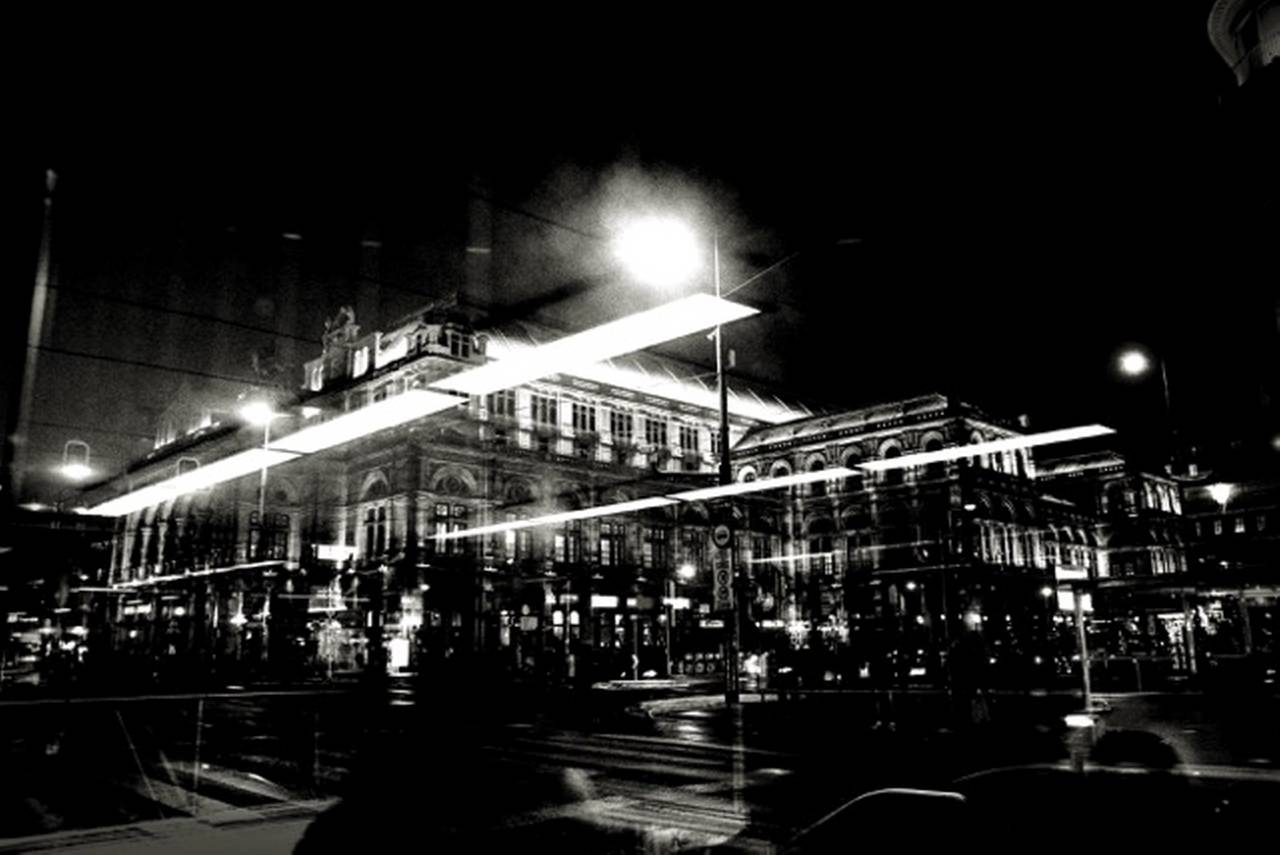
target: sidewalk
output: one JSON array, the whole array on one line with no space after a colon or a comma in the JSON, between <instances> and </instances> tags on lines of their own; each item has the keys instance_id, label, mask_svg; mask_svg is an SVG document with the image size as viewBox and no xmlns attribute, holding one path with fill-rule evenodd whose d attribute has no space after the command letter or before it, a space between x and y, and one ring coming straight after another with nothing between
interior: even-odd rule
<instances>
[{"instance_id":1,"label":"sidewalk","mask_svg":"<svg viewBox=\"0 0 1280 855\"><path fill-rule=\"evenodd\" d=\"M162 819L105 828L70 830L26 837L0 840L0 853L33 852L100 853L114 855L181 852L185 855L214 855L231 852L241 855L278 855L292 852L306 829L319 813L334 804L337 800L328 799L289 803L250 810L241 809L194 818Z\"/></svg>"}]
</instances>

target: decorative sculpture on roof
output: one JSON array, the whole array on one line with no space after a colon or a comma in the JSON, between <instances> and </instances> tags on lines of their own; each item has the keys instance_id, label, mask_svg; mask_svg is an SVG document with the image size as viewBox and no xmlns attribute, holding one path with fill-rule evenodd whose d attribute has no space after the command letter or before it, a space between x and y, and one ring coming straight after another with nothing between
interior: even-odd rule
<instances>
[{"instance_id":1,"label":"decorative sculpture on roof","mask_svg":"<svg viewBox=\"0 0 1280 855\"><path fill-rule=\"evenodd\" d=\"M348 341L355 338L358 333L359 328L356 324L354 307L348 305L343 305L334 318L326 320L324 338L327 342L334 339L344 341Z\"/></svg>"}]
</instances>

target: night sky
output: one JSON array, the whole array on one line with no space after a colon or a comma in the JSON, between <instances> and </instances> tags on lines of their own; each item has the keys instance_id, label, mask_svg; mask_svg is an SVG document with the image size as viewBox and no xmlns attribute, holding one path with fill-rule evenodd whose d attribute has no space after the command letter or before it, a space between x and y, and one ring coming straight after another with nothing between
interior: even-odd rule
<instances>
[{"instance_id":1,"label":"night sky","mask_svg":"<svg viewBox=\"0 0 1280 855\"><path fill-rule=\"evenodd\" d=\"M94 73L58 73L19 99L29 133L6 169L16 221L10 280L29 283L38 242L40 173L47 164L61 171L55 223L56 305L43 354L32 447L46 467L69 437L88 438L105 469L145 450L162 406L189 391L234 397L255 348L296 364L314 355L324 318L352 302L366 330L388 323L461 282L468 207L481 187L495 207L494 302L569 329L659 299L617 276L600 241L612 212L638 204L677 208L723 236L727 287L794 251L795 259L735 295L765 312L731 333L741 373L827 407L858 405L935 390L952 392L1006 416L1027 413L1042 427L1100 419L1144 437L1160 426L1159 386L1119 380L1109 365L1127 341L1167 352L1175 411L1190 424L1235 424L1253 419L1277 365L1276 270L1251 246L1275 224L1274 185L1262 181L1221 102L1234 83L1205 37L1206 2L1121 11L1092 8L934 15L922 9L849 18L593 21L591 33L544 21L535 29L428 28L429 36L343 33L308 40L255 34L243 51L166 40L163 51L63 52ZM668 351L706 362L711 347L698 337ZM18 342L25 319L17 288L9 323ZM173 371L73 355L65 351L167 366ZM360 242L380 243L376 270Z\"/></svg>"}]
</instances>

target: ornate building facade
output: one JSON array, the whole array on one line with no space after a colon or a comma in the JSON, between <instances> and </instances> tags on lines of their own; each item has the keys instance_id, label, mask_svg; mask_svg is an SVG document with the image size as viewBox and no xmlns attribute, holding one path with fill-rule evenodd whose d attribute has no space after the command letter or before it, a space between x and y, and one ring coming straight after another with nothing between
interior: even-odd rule
<instances>
[{"instance_id":1,"label":"ornate building facade","mask_svg":"<svg viewBox=\"0 0 1280 855\"><path fill-rule=\"evenodd\" d=\"M109 577L116 590L115 636L118 647L174 657L185 651L236 669L357 668L384 646L393 667L411 667L419 657L481 652L513 668L569 677L718 668L720 635L706 616L708 507L695 503L630 515L442 541L436 535L710 484L715 480L718 417L716 393L695 368L667 359L640 354L459 403L457 408L317 454L128 515L119 522ZM271 435L283 436L325 413L352 412L496 357L514 359L552 334L526 322L480 331L450 305L436 305L382 332L362 335L348 309L327 326L321 355L306 364L301 395L277 402ZM120 492L212 463L263 441L262 427L213 423L156 450L107 492ZM741 385L730 396L730 441L759 426L806 416L810 411Z\"/></svg>"},{"instance_id":2,"label":"ornate building facade","mask_svg":"<svg viewBox=\"0 0 1280 855\"><path fill-rule=\"evenodd\" d=\"M714 388L691 365L640 353L481 397L460 398L456 407L136 512L118 520L109 573L111 630L117 649L229 670L288 674L367 667L370 660L405 670L437 657L480 655L501 667L559 680L716 671L722 667L728 615L713 595L711 528L730 525L743 649L816 681L944 684L959 678L1043 684L1072 679L1077 595L1099 648L1182 661L1175 617L1189 613L1180 603L1133 604L1132 588L1187 579L1181 496L1169 479L1136 470L1111 452L1049 458L1029 448L880 471L859 469L860 464L1025 435L1030 428L938 394L824 415L742 385L729 396L734 477L739 483L847 466L855 474L709 502L679 502L613 515L456 536L464 531L715 484L717 404ZM321 354L305 365L300 394L276 401L271 436L284 436L329 414L352 413L492 359L514 359L553 335L527 322L480 328L448 304L430 307L381 332L362 334L348 310L327 326ZM102 492L107 496L205 466L264 442L263 427L215 421L160 447Z\"/></svg>"}]
</instances>

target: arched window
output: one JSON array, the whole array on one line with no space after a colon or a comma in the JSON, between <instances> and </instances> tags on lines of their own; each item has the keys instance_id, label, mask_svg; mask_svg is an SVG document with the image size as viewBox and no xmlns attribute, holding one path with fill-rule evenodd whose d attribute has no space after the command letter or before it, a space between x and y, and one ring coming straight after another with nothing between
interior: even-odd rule
<instances>
[{"instance_id":1,"label":"arched window","mask_svg":"<svg viewBox=\"0 0 1280 855\"><path fill-rule=\"evenodd\" d=\"M925 468L925 477L929 479L936 479L945 477L947 469L946 463L942 461L928 463ZM941 439L935 437L928 439L924 446L924 452L930 452L942 451L943 443Z\"/></svg>"},{"instance_id":2,"label":"arched window","mask_svg":"<svg viewBox=\"0 0 1280 855\"><path fill-rule=\"evenodd\" d=\"M859 491L863 489L863 474L859 468L860 456L855 452L847 455L844 459L842 465L852 471L844 480L844 491L849 492Z\"/></svg>"},{"instance_id":3,"label":"arched window","mask_svg":"<svg viewBox=\"0 0 1280 855\"><path fill-rule=\"evenodd\" d=\"M787 476L791 474L791 466L784 461L779 460L773 463L769 471L769 478L778 478ZM794 496L794 488L787 488L787 496Z\"/></svg>"},{"instance_id":4,"label":"arched window","mask_svg":"<svg viewBox=\"0 0 1280 855\"><path fill-rule=\"evenodd\" d=\"M903 483L903 470L900 466L884 470L884 483L890 485L897 485ZM895 446L891 446L883 452L883 458L887 460L895 459L901 457L901 450Z\"/></svg>"},{"instance_id":5,"label":"arched window","mask_svg":"<svg viewBox=\"0 0 1280 855\"><path fill-rule=\"evenodd\" d=\"M808 495L817 497L826 495L826 481L820 480L808 483ZM824 462L819 459L814 459L809 466L809 472L817 472L822 471L825 467Z\"/></svg>"}]
</instances>

